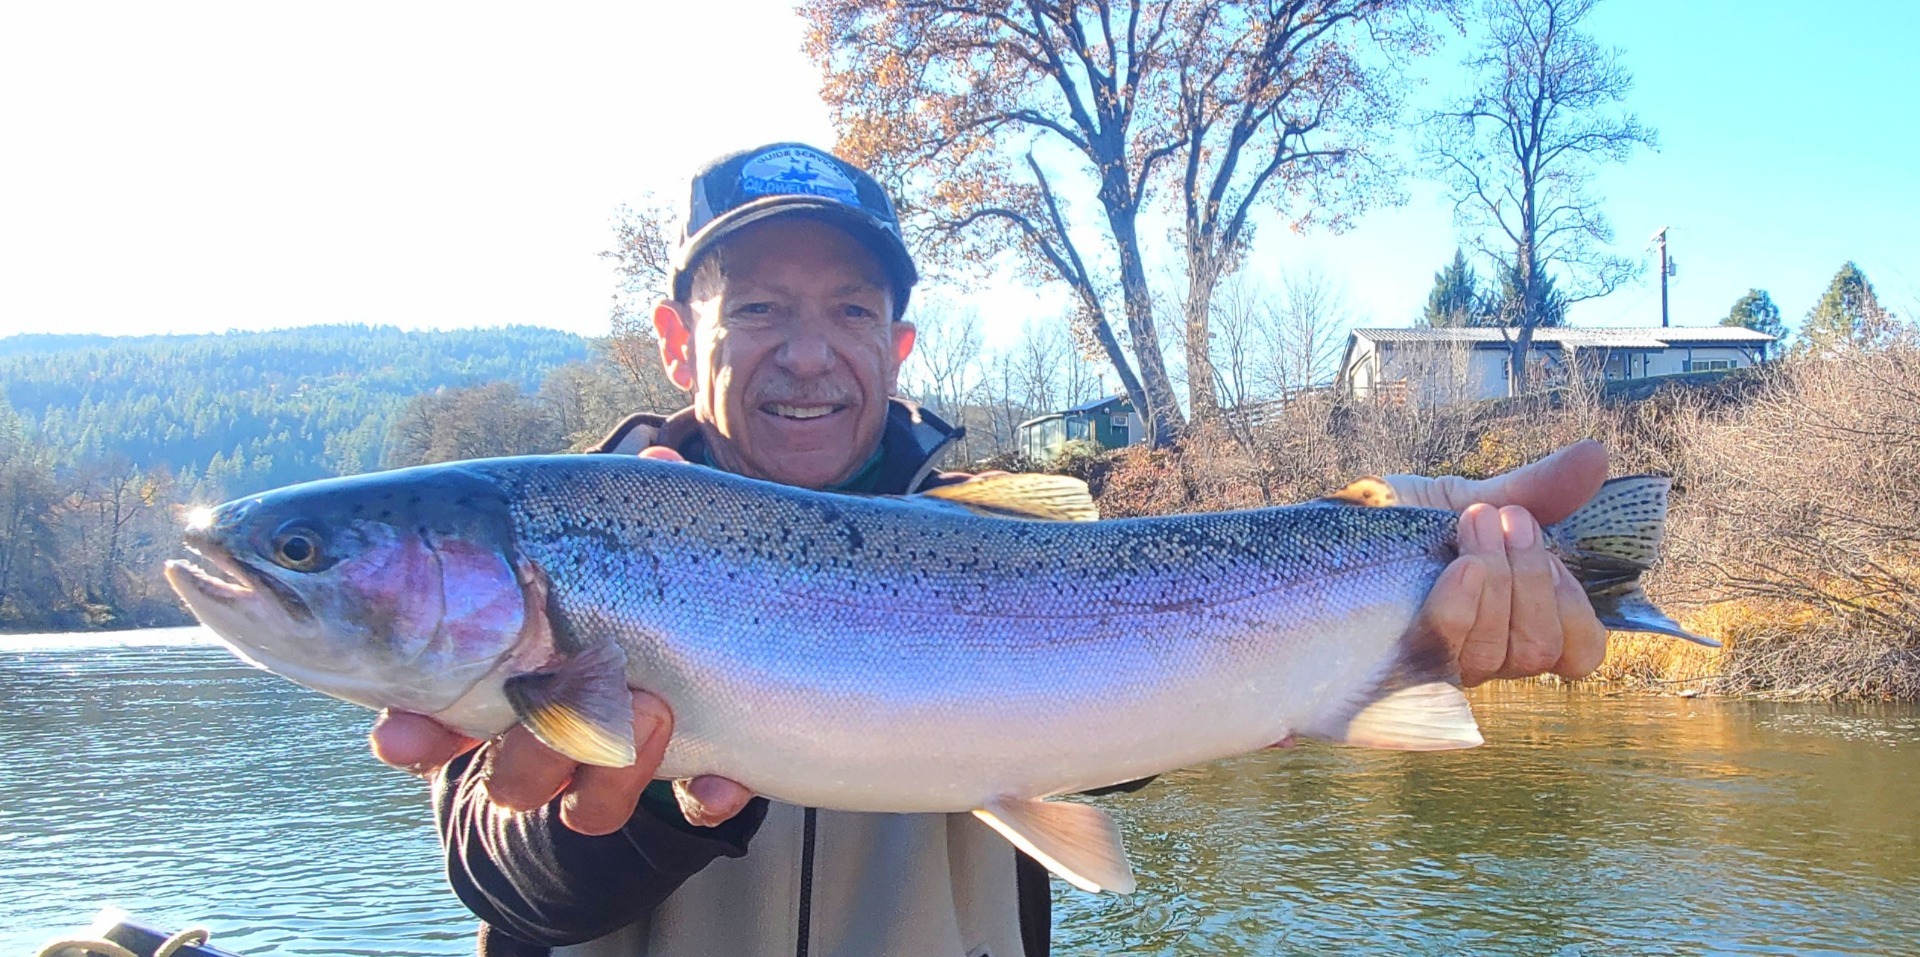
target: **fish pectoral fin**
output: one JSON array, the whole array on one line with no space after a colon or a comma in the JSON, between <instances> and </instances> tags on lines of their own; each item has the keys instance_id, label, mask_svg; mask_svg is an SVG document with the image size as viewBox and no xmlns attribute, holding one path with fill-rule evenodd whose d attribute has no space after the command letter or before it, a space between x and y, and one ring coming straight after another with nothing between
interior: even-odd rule
<instances>
[{"instance_id":1,"label":"fish pectoral fin","mask_svg":"<svg viewBox=\"0 0 1920 957\"><path fill-rule=\"evenodd\" d=\"M1111 816L1101 809L1089 805L1063 801L997 799L972 813L1020 849L1067 882L1087 892L1132 893L1136 885L1117 826Z\"/></svg>"},{"instance_id":2,"label":"fish pectoral fin","mask_svg":"<svg viewBox=\"0 0 1920 957\"><path fill-rule=\"evenodd\" d=\"M1393 690L1361 707L1348 721L1339 743L1362 747L1399 750L1445 750L1475 747L1485 743L1465 695L1457 685L1446 681L1434 681Z\"/></svg>"},{"instance_id":3,"label":"fish pectoral fin","mask_svg":"<svg viewBox=\"0 0 1920 957\"><path fill-rule=\"evenodd\" d=\"M1085 482L1066 476L1042 474L1005 474L985 476L926 490L916 495L958 505L976 513L992 517L1035 519L1054 521L1093 521L1099 518L1098 510Z\"/></svg>"},{"instance_id":4,"label":"fish pectoral fin","mask_svg":"<svg viewBox=\"0 0 1920 957\"><path fill-rule=\"evenodd\" d=\"M628 767L635 762L632 697L625 679L625 653L610 643L601 643L567 658L553 669L514 676L505 681L504 692L519 719L542 743L581 763L609 767Z\"/></svg>"}]
</instances>

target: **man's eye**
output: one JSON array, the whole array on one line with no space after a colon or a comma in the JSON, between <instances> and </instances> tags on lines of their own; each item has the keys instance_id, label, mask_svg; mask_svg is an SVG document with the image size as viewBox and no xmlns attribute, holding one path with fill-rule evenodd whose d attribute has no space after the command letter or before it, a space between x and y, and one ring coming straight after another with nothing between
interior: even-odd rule
<instances>
[{"instance_id":1,"label":"man's eye","mask_svg":"<svg viewBox=\"0 0 1920 957\"><path fill-rule=\"evenodd\" d=\"M760 302L743 304L734 310L735 315L743 316L762 317L772 315L773 307L771 303Z\"/></svg>"},{"instance_id":2,"label":"man's eye","mask_svg":"<svg viewBox=\"0 0 1920 957\"><path fill-rule=\"evenodd\" d=\"M849 318L866 319L876 317L878 314L874 311L858 304L848 304L845 308L845 313Z\"/></svg>"}]
</instances>

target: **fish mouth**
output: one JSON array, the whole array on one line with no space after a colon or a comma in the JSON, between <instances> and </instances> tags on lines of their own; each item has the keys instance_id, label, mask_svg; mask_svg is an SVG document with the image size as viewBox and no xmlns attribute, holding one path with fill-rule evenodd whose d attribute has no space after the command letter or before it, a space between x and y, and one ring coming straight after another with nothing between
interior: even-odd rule
<instances>
[{"instance_id":1,"label":"fish mouth","mask_svg":"<svg viewBox=\"0 0 1920 957\"><path fill-rule=\"evenodd\" d=\"M176 558L165 563L164 574L178 595L192 607L194 597L202 598L223 607L230 608L261 600L263 592L271 594L294 620L311 620L312 614L306 602L290 589L212 542L203 541L197 544L187 546L187 550L204 560L221 574L217 574L190 560Z\"/></svg>"}]
</instances>

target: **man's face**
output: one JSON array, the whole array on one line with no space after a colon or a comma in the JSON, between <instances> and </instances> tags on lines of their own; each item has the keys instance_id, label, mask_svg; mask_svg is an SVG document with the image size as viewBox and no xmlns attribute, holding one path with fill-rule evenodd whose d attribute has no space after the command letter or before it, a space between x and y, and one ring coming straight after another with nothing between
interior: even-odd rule
<instances>
[{"instance_id":1,"label":"man's face","mask_svg":"<svg viewBox=\"0 0 1920 957\"><path fill-rule=\"evenodd\" d=\"M878 259L851 235L829 224L787 217L753 225L732 236L716 252L724 266L719 284L696 289L692 304L662 303L654 315L668 372L676 383L692 392L694 406L716 464L737 473L795 486L822 488L850 479L877 449L899 366L913 347L913 326L892 320L892 288Z\"/></svg>"}]
</instances>

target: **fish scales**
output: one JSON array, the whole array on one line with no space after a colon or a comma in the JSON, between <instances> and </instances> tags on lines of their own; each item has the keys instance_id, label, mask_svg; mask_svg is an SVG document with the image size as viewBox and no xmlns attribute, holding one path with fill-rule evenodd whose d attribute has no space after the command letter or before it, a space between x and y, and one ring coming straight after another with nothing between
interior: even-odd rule
<instances>
[{"instance_id":1,"label":"fish scales","mask_svg":"<svg viewBox=\"0 0 1920 957\"><path fill-rule=\"evenodd\" d=\"M1435 510L1316 507L1083 523L996 520L901 500L837 498L712 482L712 474L667 464L643 471L592 458L562 473L547 466L505 464L489 471L509 493L521 548L555 580L554 607L583 641L613 640L627 647L630 683L665 697L676 713L676 732L664 774L718 773L799 804L831 802L838 781L862 780L866 805L889 811L966 810L977 804L981 783L1019 793L1051 793L1106 785L1247 750L1278 741L1387 654L1452 551L1453 515ZM593 515L606 502L645 503L647 521ZM1050 727L1054 748L1009 747L1035 727ZM1304 655L1343 665L1334 675L1318 675ZM1312 650L1312 639L1342 637L1338 654ZM925 748L925 733L947 738L937 753Z\"/></svg>"}]
</instances>

